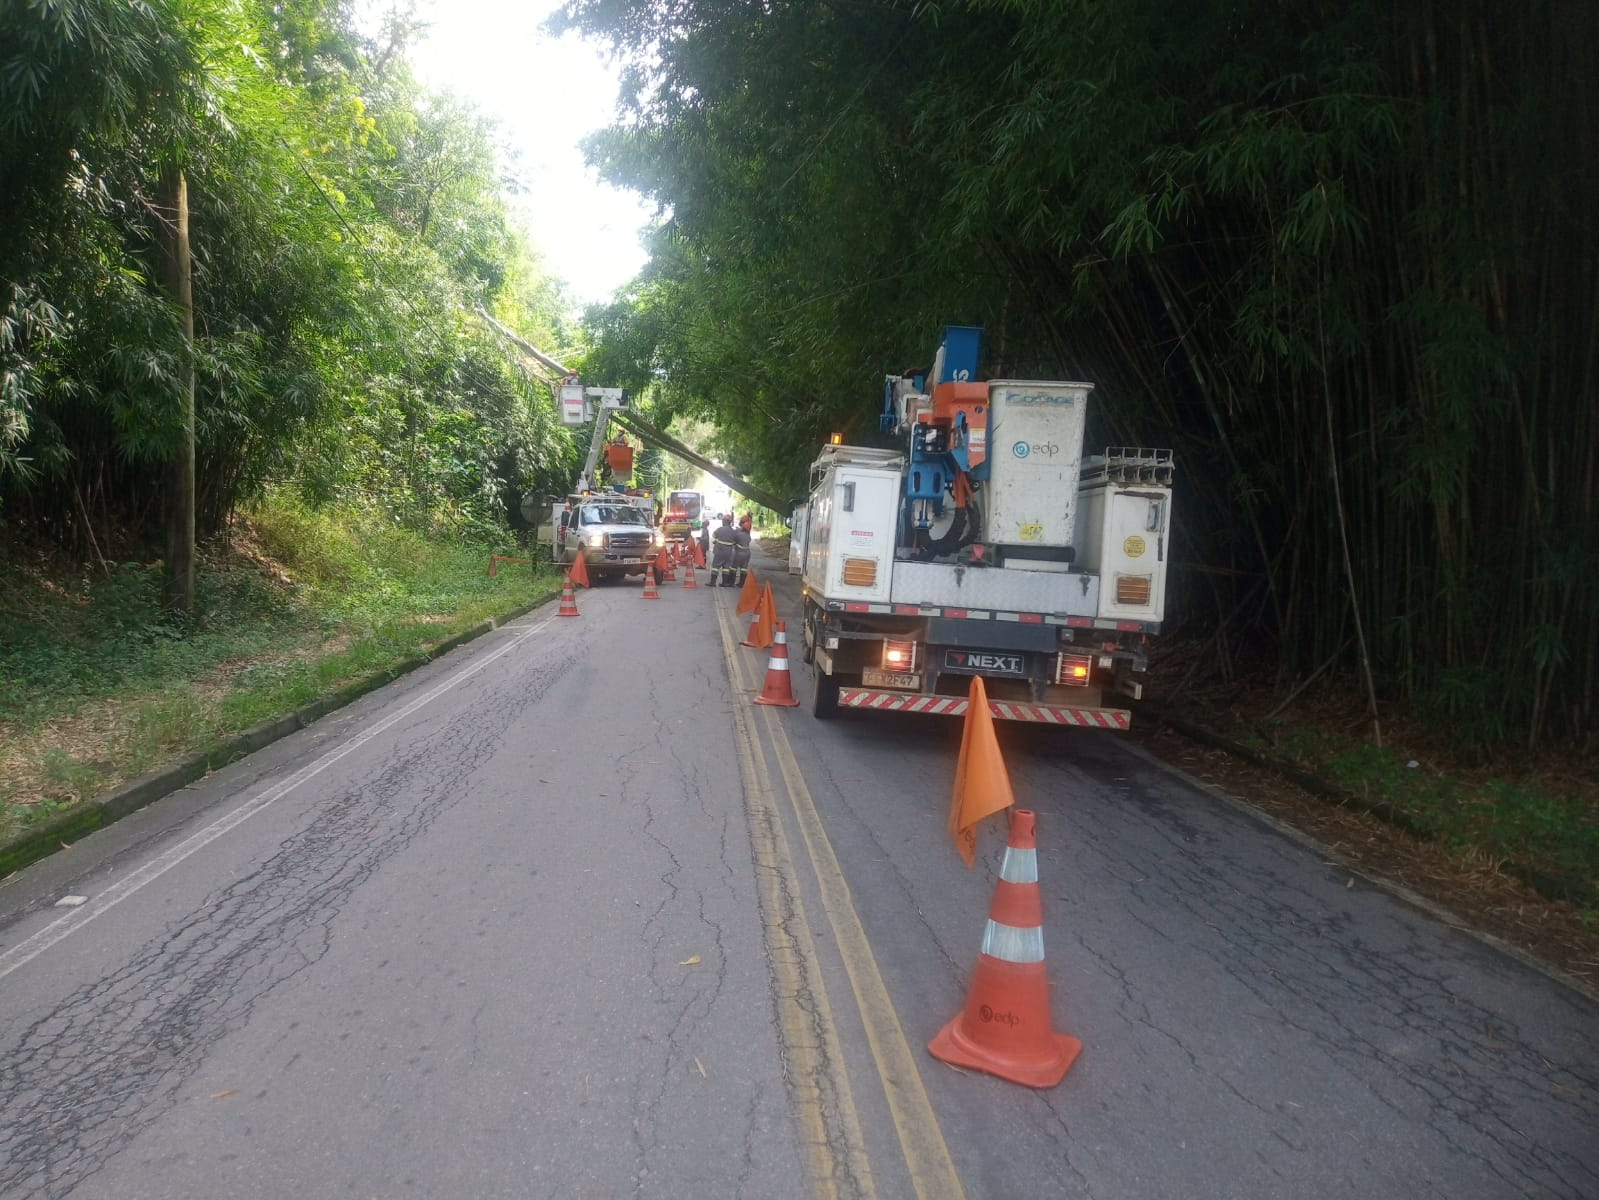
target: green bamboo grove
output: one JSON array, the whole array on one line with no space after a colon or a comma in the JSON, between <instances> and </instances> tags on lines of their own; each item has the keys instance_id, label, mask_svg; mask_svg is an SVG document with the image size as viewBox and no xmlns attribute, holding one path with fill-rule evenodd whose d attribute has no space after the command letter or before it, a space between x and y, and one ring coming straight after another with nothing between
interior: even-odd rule
<instances>
[{"instance_id":1,"label":"green bamboo grove","mask_svg":"<svg viewBox=\"0 0 1599 1200\"><path fill-rule=\"evenodd\" d=\"M926 358L942 323L987 326L991 372L1095 380L1095 433L1103 442L1174 446L1180 466L1179 604L1224 673L1248 649L1275 653L1285 685L1323 667L1366 681L1376 697L1415 703L1470 743L1592 736L1599 710L1599 418L1595 415L1596 129L1590 81L1599 76L1597 9L1577 0L1508 6L1487 1L1196 5L1157 0L771 5L702 2L672 6L579 0L568 7L577 26L653 52L633 63L632 111L590 149L613 178L658 198L663 213L651 269L599 323L599 355L613 373L655 379L667 405L717 417L729 445L792 489L829 428L869 429L878 377Z\"/></svg>"}]
</instances>

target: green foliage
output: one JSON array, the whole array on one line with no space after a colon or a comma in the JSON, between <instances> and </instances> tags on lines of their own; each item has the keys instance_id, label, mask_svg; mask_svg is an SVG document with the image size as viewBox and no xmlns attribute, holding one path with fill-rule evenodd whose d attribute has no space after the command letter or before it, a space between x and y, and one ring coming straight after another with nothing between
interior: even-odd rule
<instances>
[{"instance_id":1,"label":"green foliage","mask_svg":"<svg viewBox=\"0 0 1599 1200\"><path fill-rule=\"evenodd\" d=\"M1581 786L1564 793L1513 777L1465 778L1441 774L1400 753L1329 733L1325 728L1288 725L1274 729L1269 744L1258 736L1252 744L1268 754L1306 769L1364 803L1398 814L1412 829L1459 854L1538 877L1542 888L1556 887L1581 904L1599 905L1599 814Z\"/></svg>"},{"instance_id":2,"label":"green foliage","mask_svg":"<svg viewBox=\"0 0 1599 1200\"><path fill-rule=\"evenodd\" d=\"M1570 102L1599 71L1599 8L1567 2L1516 9L1488 3L1195 4L1017 0L750 7L712 0L667 5L571 0L563 21L611 40L633 71L625 118L589 146L606 177L658 201L663 214L650 266L624 301L590 315L605 376L651 390L662 413L714 420L722 448L776 490L793 489L828 431L869 440L880 374L926 362L945 323L986 326L990 374L1094 379L1089 442L1173 445L1183 469L1173 616L1203 625L1259 611L1249 635L1279 647L1287 675L1308 673L1349 644L1357 610L1384 686L1498 741L1589 735L1599 719L1599 527L1592 487L1599 406L1592 403L1593 227L1599 184L1586 158L1594 115ZM1353 587L1342 568L1341 528L1349 529Z\"/></svg>"},{"instance_id":3,"label":"green foliage","mask_svg":"<svg viewBox=\"0 0 1599 1200\"><path fill-rule=\"evenodd\" d=\"M185 358L195 366L201 536L220 530L235 507L274 484L291 484L326 503L378 504L414 527L486 536L502 528L520 493L566 471L570 441L553 423L544 389L523 376L469 312L480 305L550 342L566 341L562 299L507 216L493 128L458 100L425 92L403 61L403 22L381 48L355 34L347 0L204 0L131 6L109 0L54 0L0 10L0 41L11 55L0 70L0 198L8 215L0 249L0 513L86 557L139 546L159 518L163 471L180 435L176 399ZM160 176L175 161L189 178L197 332L188 348L159 280Z\"/></svg>"},{"instance_id":4,"label":"green foliage","mask_svg":"<svg viewBox=\"0 0 1599 1200\"><path fill-rule=\"evenodd\" d=\"M63 580L20 569L0 573L0 738L8 767L0 784L0 834L102 792L123 780L426 652L430 645L510 608L550 584L521 570L485 575L489 554L506 552L504 544L432 538L394 523L385 513L313 509L289 495L271 496L255 507L239 535L259 556L209 555L200 570L198 615L188 631L176 628L162 605L161 569L127 562L110 573Z\"/></svg>"}]
</instances>

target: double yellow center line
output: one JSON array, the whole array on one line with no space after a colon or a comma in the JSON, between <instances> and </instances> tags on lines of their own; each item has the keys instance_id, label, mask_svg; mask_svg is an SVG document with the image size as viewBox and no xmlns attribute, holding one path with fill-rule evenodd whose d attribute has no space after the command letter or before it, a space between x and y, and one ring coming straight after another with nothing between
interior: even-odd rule
<instances>
[{"instance_id":1,"label":"double yellow center line","mask_svg":"<svg viewBox=\"0 0 1599 1200\"><path fill-rule=\"evenodd\" d=\"M815 1193L819 1198L856 1197L869 1200L877 1194L844 1059L803 902L801 884L785 835L771 762L775 760L787 809L795 824L856 1003L914 1189L919 1200L961 1200L965 1195L911 1050L885 986L841 868L782 725L795 710L767 707L756 708L747 701L758 689L756 665L739 651L729 607L718 603L718 621L734 695L733 711L765 931L772 965L791 1099L803 1137ZM766 659L757 664L763 677Z\"/></svg>"}]
</instances>

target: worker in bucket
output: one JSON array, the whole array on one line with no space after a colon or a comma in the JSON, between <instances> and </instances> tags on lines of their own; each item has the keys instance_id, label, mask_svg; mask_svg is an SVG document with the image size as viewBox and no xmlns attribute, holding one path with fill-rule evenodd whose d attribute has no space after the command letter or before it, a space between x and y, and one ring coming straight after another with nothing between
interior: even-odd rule
<instances>
[{"instance_id":1,"label":"worker in bucket","mask_svg":"<svg viewBox=\"0 0 1599 1200\"><path fill-rule=\"evenodd\" d=\"M723 513L719 527L712 534L711 578L709 587L733 586L734 577L733 560L737 541L731 513Z\"/></svg>"},{"instance_id":2,"label":"worker in bucket","mask_svg":"<svg viewBox=\"0 0 1599 1200\"><path fill-rule=\"evenodd\" d=\"M752 518L748 512L741 518L738 527L734 531L735 543L732 556L732 565L734 577L732 586L743 587L749 568L751 556L751 540Z\"/></svg>"}]
</instances>

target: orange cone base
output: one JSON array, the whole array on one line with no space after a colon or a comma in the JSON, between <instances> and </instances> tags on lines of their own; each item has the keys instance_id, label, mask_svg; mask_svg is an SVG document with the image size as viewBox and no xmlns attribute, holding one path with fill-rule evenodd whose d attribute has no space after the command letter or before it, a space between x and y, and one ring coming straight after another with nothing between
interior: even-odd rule
<instances>
[{"instance_id":1,"label":"orange cone base","mask_svg":"<svg viewBox=\"0 0 1599 1200\"><path fill-rule=\"evenodd\" d=\"M754 699L754 703L762 705L771 705L789 707L799 706L799 700L793 695L788 670L774 671L769 670L762 694Z\"/></svg>"},{"instance_id":2,"label":"orange cone base","mask_svg":"<svg viewBox=\"0 0 1599 1200\"><path fill-rule=\"evenodd\" d=\"M1082 1050L1080 1039L1052 1031L1048 1009L1047 980L1043 963L1014 964L980 954L966 1010L949 1022L928 1044L933 1057L953 1065L979 1070L1021 1085L1037 1088L1053 1087L1061 1081Z\"/></svg>"}]
</instances>

